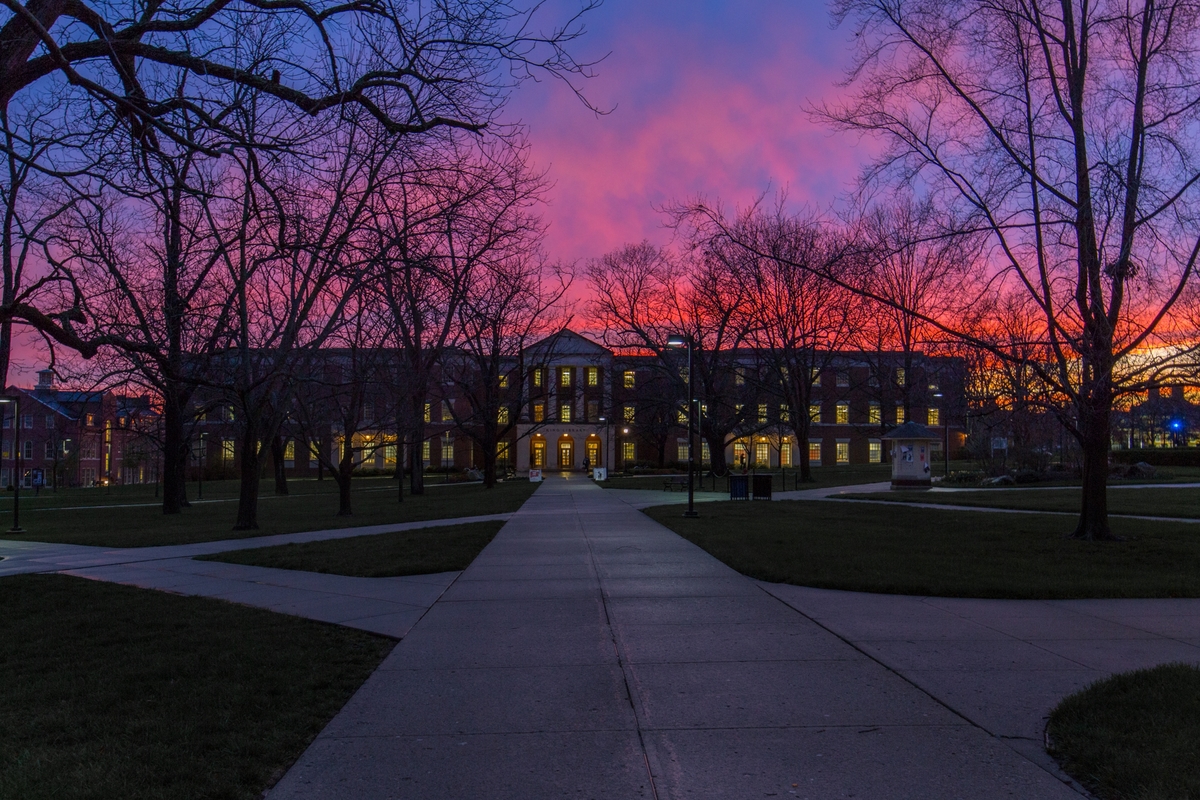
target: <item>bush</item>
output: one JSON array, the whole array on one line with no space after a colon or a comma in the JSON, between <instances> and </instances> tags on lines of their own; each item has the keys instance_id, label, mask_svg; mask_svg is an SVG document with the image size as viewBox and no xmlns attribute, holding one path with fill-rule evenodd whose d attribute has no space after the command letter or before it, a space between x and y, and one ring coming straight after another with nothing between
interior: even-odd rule
<instances>
[{"instance_id":1,"label":"bush","mask_svg":"<svg viewBox=\"0 0 1200 800\"><path fill-rule=\"evenodd\" d=\"M1110 453L1110 460L1116 463L1132 465L1141 462L1160 467L1200 467L1200 448L1165 448L1163 449L1143 449L1115 450Z\"/></svg>"}]
</instances>

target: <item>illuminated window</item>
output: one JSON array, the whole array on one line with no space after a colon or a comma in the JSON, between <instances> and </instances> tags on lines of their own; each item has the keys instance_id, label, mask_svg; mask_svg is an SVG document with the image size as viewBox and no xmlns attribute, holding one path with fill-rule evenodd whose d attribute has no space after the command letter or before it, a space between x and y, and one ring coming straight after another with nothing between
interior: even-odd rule
<instances>
[{"instance_id":1,"label":"illuminated window","mask_svg":"<svg viewBox=\"0 0 1200 800\"><path fill-rule=\"evenodd\" d=\"M707 464L711 462L710 448L707 441L703 441L701 444L701 462Z\"/></svg>"},{"instance_id":2,"label":"illuminated window","mask_svg":"<svg viewBox=\"0 0 1200 800\"><path fill-rule=\"evenodd\" d=\"M623 407L623 419L625 423L629 423L631 424L635 422L635 407L631 405L627 405Z\"/></svg>"},{"instance_id":3,"label":"illuminated window","mask_svg":"<svg viewBox=\"0 0 1200 800\"><path fill-rule=\"evenodd\" d=\"M536 368L532 371L533 379L533 383L535 387L541 387L543 384L543 380L542 371L540 368Z\"/></svg>"},{"instance_id":4,"label":"illuminated window","mask_svg":"<svg viewBox=\"0 0 1200 800\"><path fill-rule=\"evenodd\" d=\"M424 406L423 419L425 423L431 423L431 403L425 403Z\"/></svg>"},{"instance_id":5,"label":"illuminated window","mask_svg":"<svg viewBox=\"0 0 1200 800\"><path fill-rule=\"evenodd\" d=\"M225 461L233 460L235 456L235 440L230 438L222 439L222 459Z\"/></svg>"},{"instance_id":6,"label":"illuminated window","mask_svg":"<svg viewBox=\"0 0 1200 800\"><path fill-rule=\"evenodd\" d=\"M677 423L681 425L686 425L688 421L687 418L687 410L682 408L677 411Z\"/></svg>"},{"instance_id":7,"label":"illuminated window","mask_svg":"<svg viewBox=\"0 0 1200 800\"><path fill-rule=\"evenodd\" d=\"M509 422L509 409L505 406L501 406L498 410L497 419L497 423L501 425L507 425Z\"/></svg>"},{"instance_id":8,"label":"illuminated window","mask_svg":"<svg viewBox=\"0 0 1200 800\"><path fill-rule=\"evenodd\" d=\"M688 459L688 446L686 440L679 440L677 444L677 461L682 462L686 462Z\"/></svg>"},{"instance_id":9,"label":"illuminated window","mask_svg":"<svg viewBox=\"0 0 1200 800\"><path fill-rule=\"evenodd\" d=\"M765 424L768 420L768 408L767 404L763 403L758 405L758 422L761 424Z\"/></svg>"},{"instance_id":10,"label":"illuminated window","mask_svg":"<svg viewBox=\"0 0 1200 800\"><path fill-rule=\"evenodd\" d=\"M431 456L431 444L429 440L422 441L422 460L427 467L430 462Z\"/></svg>"},{"instance_id":11,"label":"illuminated window","mask_svg":"<svg viewBox=\"0 0 1200 800\"><path fill-rule=\"evenodd\" d=\"M572 386L572 368L567 367L560 370L560 386L567 387Z\"/></svg>"},{"instance_id":12,"label":"illuminated window","mask_svg":"<svg viewBox=\"0 0 1200 800\"><path fill-rule=\"evenodd\" d=\"M85 425L89 427L94 427L96 424L96 419L94 414L89 413L85 415Z\"/></svg>"},{"instance_id":13,"label":"illuminated window","mask_svg":"<svg viewBox=\"0 0 1200 800\"><path fill-rule=\"evenodd\" d=\"M848 424L850 420L849 418L850 414L849 406L849 402L840 402L836 404L836 422L839 424Z\"/></svg>"},{"instance_id":14,"label":"illuminated window","mask_svg":"<svg viewBox=\"0 0 1200 800\"><path fill-rule=\"evenodd\" d=\"M903 405L897 404L896 409L895 420L896 418L896 424L903 424L905 421L905 410Z\"/></svg>"},{"instance_id":15,"label":"illuminated window","mask_svg":"<svg viewBox=\"0 0 1200 800\"><path fill-rule=\"evenodd\" d=\"M869 403L868 410L868 422L872 424L881 424L882 415L881 414L881 407L879 402L873 401Z\"/></svg>"},{"instance_id":16,"label":"illuminated window","mask_svg":"<svg viewBox=\"0 0 1200 800\"><path fill-rule=\"evenodd\" d=\"M395 466L397 457L397 446L393 444L394 445L386 445L383 450L384 461L385 465Z\"/></svg>"},{"instance_id":17,"label":"illuminated window","mask_svg":"<svg viewBox=\"0 0 1200 800\"><path fill-rule=\"evenodd\" d=\"M560 406L560 413L559 418L561 422L567 423L571 422L572 412L572 406L569 404L564 404Z\"/></svg>"},{"instance_id":18,"label":"illuminated window","mask_svg":"<svg viewBox=\"0 0 1200 800\"><path fill-rule=\"evenodd\" d=\"M441 422L448 422L453 420L453 414L451 402L447 400L442 402L441 409Z\"/></svg>"},{"instance_id":19,"label":"illuminated window","mask_svg":"<svg viewBox=\"0 0 1200 800\"><path fill-rule=\"evenodd\" d=\"M757 442L755 446L755 462L757 466L766 467L770 466L770 444L767 442Z\"/></svg>"},{"instance_id":20,"label":"illuminated window","mask_svg":"<svg viewBox=\"0 0 1200 800\"><path fill-rule=\"evenodd\" d=\"M810 440L808 446L809 460L811 465L820 465L821 459L821 444L820 440Z\"/></svg>"},{"instance_id":21,"label":"illuminated window","mask_svg":"<svg viewBox=\"0 0 1200 800\"><path fill-rule=\"evenodd\" d=\"M810 421L814 423L821 423L821 408L820 404L810 404L809 411Z\"/></svg>"},{"instance_id":22,"label":"illuminated window","mask_svg":"<svg viewBox=\"0 0 1200 800\"><path fill-rule=\"evenodd\" d=\"M836 374L836 385L839 387L848 387L850 384L850 374L848 370L839 370Z\"/></svg>"},{"instance_id":23,"label":"illuminated window","mask_svg":"<svg viewBox=\"0 0 1200 800\"><path fill-rule=\"evenodd\" d=\"M636 379L636 375L635 371L628 370L623 372L623 384L624 388L629 389L635 388Z\"/></svg>"},{"instance_id":24,"label":"illuminated window","mask_svg":"<svg viewBox=\"0 0 1200 800\"><path fill-rule=\"evenodd\" d=\"M286 441L284 448L284 461L286 466L293 466L295 458L295 440L290 439Z\"/></svg>"},{"instance_id":25,"label":"illuminated window","mask_svg":"<svg viewBox=\"0 0 1200 800\"><path fill-rule=\"evenodd\" d=\"M850 447L848 441L838 441L836 444L836 460L837 464L848 464L850 460L849 455Z\"/></svg>"},{"instance_id":26,"label":"illuminated window","mask_svg":"<svg viewBox=\"0 0 1200 800\"><path fill-rule=\"evenodd\" d=\"M906 374L904 368L896 368L895 378L896 384L898 386L905 386L906 382Z\"/></svg>"},{"instance_id":27,"label":"illuminated window","mask_svg":"<svg viewBox=\"0 0 1200 800\"><path fill-rule=\"evenodd\" d=\"M940 425L940 409L930 407L927 411L927 425L935 426Z\"/></svg>"},{"instance_id":28,"label":"illuminated window","mask_svg":"<svg viewBox=\"0 0 1200 800\"><path fill-rule=\"evenodd\" d=\"M780 456L780 467L788 467L792 466L792 447L788 438L781 439Z\"/></svg>"},{"instance_id":29,"label":"illuminated window","mask_svg":"<svg viewBox=\"0 0 1200 800\"><path fill-rule=\"evenodd\" d=\"M790 408L788 404L781 404L779 410L779 418L780 422L790 422Z\"/></svg>"},{"instance_id":30,"label":"illuminated window","mask_svg":"<svg viewBox=\"0 0 1200 800\"><path fill-rule=\"evenodd\" d=\"M453 464L454 460L454 439L444 438L441 444L441 462L442 466L449 466Z\"/></svg>"},{"instance_id":31,"label":"illuminated window","mask_svg":"<svg viewBox=\"0 0 1200 800\"><path fill-rule=\"evenodd\" d=\"M811 385L818 388L821 384L821 373L819 369L815 368L810 370L811 381Z\"/></svg>"},{"instance_id":32,"label":"illuminated window","mask_svg":"<svg viewBox=\"0 0 1200 800\"><path fill-rule=\"evenodd\" d=\"M929 383L928 386L929 391L936 392L939 388L937 383Z\"/></svg>"},{"instance_id":33,"label":"illuminated window","mask_svg":"<svg viewBox=\"0 0 1200 800\"><path fill-rule=\"evenodd\" d=\"M508 374L501 374L498 379L498 384L500 388L508 388Z\"/></svg>"},{"instance_id":34,"label":"illuminated window","mask_svg":"<svg viewBox=\"0 0 1200 800\"><path fill-rule=\"evenodd\" d=\"M627 462L631 462L635 460L636 454L636 447L634 442L627 441L622 443L623 460Z\"/></svg>"},{"instance_id":35,"label":"illuminated window","mask_svg":"<svg viewBox=\"0 0 1200 800\"><path fill-rule=\"evenodd\" d=\"M586 370L586 380L588 386L599 386L599 369L596 367L588 367Z\"/></svg>"},{"instance_id":36,"label":"illuminated window","mask_svg":"<svg viewBox=\"0 0 1200 800\"><path fill-rule=\"evenodd\" d=\"M881 463L882 457L882 445L880 440L873 439L869 441L869 463L876 464Z\"/></svg>"},{"instance_id":37,"label":"illuminated window","mask_svg":"<svg viewBox=\"0 0 1200 800\"><path fill-rule=\"evenodd\" d=\"M743 367L737 366L735 369L735 385L739 386L743 386L746 382L745 377L745 372Z\"/></svg>"},{"instance_id":38,"label":"illuminated window","mask_svg":"<svg viewBox=\"0 0 1200 800\"><path fill-rule=\"evenodd\" d=\"M744 406L744 404L739 403L734 406L735 415L741 416Z\"/></svg>"},{"instance_id":39,"label":"illuminated window","mask_svg":"<svg viewBox=\"0 0 1200 800\"><path fill-rule=\"evenodd\" d=\"M545 407L543 403L535 403L533 406L533 422L538 423L543 422L545 417Z\"/></svg>"},{"instance_id":40,"label":"illuminated window","mask_svg":"<svg viewBox=\"0 0 1200 800\"><path fill-rule=\"evenodd\" d=\"M510 450L508 442L501 441L497 443L497 462L500 464L507 465L509 461Z\"/></svg>"}]
</instances>

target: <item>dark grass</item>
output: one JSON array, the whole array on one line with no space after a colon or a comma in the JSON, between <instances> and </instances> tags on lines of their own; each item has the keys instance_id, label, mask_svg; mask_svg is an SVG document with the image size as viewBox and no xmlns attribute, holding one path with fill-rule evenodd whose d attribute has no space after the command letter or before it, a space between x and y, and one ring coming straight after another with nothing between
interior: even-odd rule
<instances>
[{"instance_id":1,"label":"dark grass","mask_svg":"<svg viewBox=\"0 0 1200 800\"><path fill-rule=\"evenodd\" d=\"M890 480L890 464L874 465L852 465L817 467L812 470L814 481L806 483L797 483L799 469L784 469L782 477L779 469L771 470L759 470L754 474L768 474L773 476L773 492L813 489L829 486L856 485ZM663 490L665 480L669 480L671 476L613 476L602 485L606 488L622 488L652 490ZM715 478L697 475L696 491L715 491L728 494L728 476ZM678 474L686 477L686 471Z\"/></svg>"},{"instance_id":2,"label":"dark grass","mask_svg":"<svg viewBox=\"0 0 1200 800\"><path fill-rule=\"evenodd\" d=\"M1048 729L1051 753L1066 771L1102 800L1181 800L1200 797L1200 670L1194 665L1172 664L1121 674L1099 682L1065 699L1051 714Z\"/></svg>"},{"instance_id":3,"label":"dark grass","mask_svg":"<svg viewBox=\"0 0 1200 800\"><path fill-rule=\"evenodd\" d=\"M676 505L647 508L646 513L742 573L766 581L834 589L901 594L991 598L1200 597L1200 526L1117 519L1112 526L1126 541L1097 543L1068 539L1074 520L1063 516L995 514L828 501L714 502L701 506L699 519L684 519Z\"/></svg>"},{"instance_id":4,"label":"dark grass","mask_svg":"<svg viewBox=\"0 0 1200 800\"><path fill-rule=\"evenodd\" d=\"M367 633L203 598L186 597L58 575L21 575L0 580L0 797L38 800L222 798L231 800L256 798L281 775L395 645L392 640Z\"/></svg>"},{"instance_id":5,"label":"dark grass","mask_svg":"<svg viewBox=\"0 0 1200 800\"><path fill-rule=\"evenodd\" d=\"M988 490L956 492L930 492L896 491L844 495L852 499L866 499L893 502L926 503L1058 512L1079 513L1082 497L1079 489L1009 489L1004 491ZM1111 488L1108 494L1109 513L1118 514L1187 518L1200 518L1200 489L1189 488Z\"/></svg>"},{"instance_id":6,"label":"dark grass","mask_svg":"<svg viewBox=\"0 0 1200 800\"><path fill-rule=\"evenodd\" d=\"M494 537L504 523L499 520L346 538L335 540L285 545L234 551L203 557L199 559L256 566L364 577L388 577L440 573L465 569Z\"/></svg>"},{"instance_id":7,"label":"dark grass","mask_svg":"<svg viewBox=\"0 0 1200 800\"><path fill-rule=\"evenodd\" d=\"M284 497L274 497L267 485L259 503L259 530L233 531L237 503L225 501L195 503L178 515L164 515L158 505L117 508L78 508L27 511L22 499L21 522L27 533L0 535L0 539L14 539L110 547L136 547L199 542L296 532L512 512L519 508L538 486L525 481L502 482L487 490L480 483L431 487L422 496L405 495L402 503L397 502L395 481L385 478L357 480L353 498L353 517L337 517L338 500L333 481L308 481L302 490ZM0 515L0 527L7 527L8 519Z\"/></svg>"}]
</instances>

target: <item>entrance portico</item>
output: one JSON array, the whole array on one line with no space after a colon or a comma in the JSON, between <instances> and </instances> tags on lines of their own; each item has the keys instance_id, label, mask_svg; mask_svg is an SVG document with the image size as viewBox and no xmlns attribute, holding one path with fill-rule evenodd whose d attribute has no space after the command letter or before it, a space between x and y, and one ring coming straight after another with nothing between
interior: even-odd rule
<instances>
[{"instance_id":1,"label":"entrance portico","mask_svg":"<svg viewBox=\"0 0 1200 800\"><path fill-rule=\"evenodd\" d=\"M517 433L526 438L527 443L516 447L517 462L515 466L518 473L524 473L531 468L549 470L581 470L585 457L591 466L603 466L609 463L608 444L605 439L603 427L590 424L550 424L538 426L521 426Z\"/></svg>"}]
</instances>

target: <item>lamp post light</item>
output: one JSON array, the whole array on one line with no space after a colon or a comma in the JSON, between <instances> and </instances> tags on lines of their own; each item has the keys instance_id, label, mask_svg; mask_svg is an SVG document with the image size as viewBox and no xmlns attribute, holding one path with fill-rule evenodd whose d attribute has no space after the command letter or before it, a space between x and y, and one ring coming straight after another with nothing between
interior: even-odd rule
<instances>
[{"instance_id":1,"label":"lamp post light","mask_svg":"<svg viewBox=\"0 0 1200 800\"><path fill-rule=\"evenodd\" d=\"M21 478L21 451L18 431L20 422L19 409L19 398L12 396L2 396L0 400L0 404L12 404L14 408L13 424L14 434L13 440L14 446L14 499L13 524L8 533L23 533L24 529L19 524L19 502Z\"/></svg>"},{"instance_id":2,"label":"lamp post light","mask_svg":"<svg viewBox=\"0 0 1200 800\"><path fill-rule=\"evenodd\" d=\"M944 477L949 479L949 437L948 414L945 413L946 410L940 407L943 403L939 403L939 418L943 428L944 436ZM933 397L940 400L944 399L943 392L934 392Z\"/></svg>"},{"instance_id":3,"label":"lamp post light","mask_svg":"<svg viewBox=\"0 0 1200 800\"><path fill-rule=\"evenodd\" d=\"M694 339L690 334L673 334L668 337L667 346L675 348L687 346L687 357L688 379L687 383L688 417L688 509L683 516L693 518L698 516L694 506L694 447L695 403L693 359Z\"/></svg>"}]
</instances>

